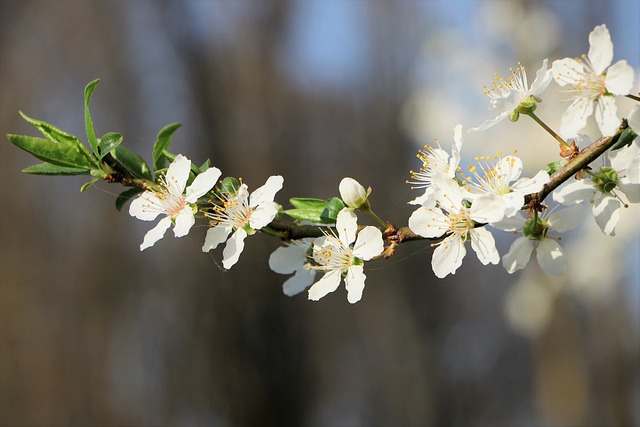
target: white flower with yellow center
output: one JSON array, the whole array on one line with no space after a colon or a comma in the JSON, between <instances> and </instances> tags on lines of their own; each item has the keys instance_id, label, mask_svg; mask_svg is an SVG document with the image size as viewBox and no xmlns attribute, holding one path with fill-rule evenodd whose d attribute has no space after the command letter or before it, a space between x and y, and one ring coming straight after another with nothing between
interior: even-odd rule
<instances>
[{"instance_id":1,"label":"white flower with yellow center","mask_svg":"<svg viewBox=\"0 0 640 427\"><path fill-rule=\"evenodd\" d=\"M155 227L146 234L140 247L140 251L152 246L163 237L169 227L174 223L174 233L176 237L181 237L187 234L195 222L194 213L197 209L196 204L198 198L204 195L214 187L221 173L217 168L209 168L195 178L184 194L190 171L191 163L189 159L182 155L177 155L159 184L159 189L148 190L131 202L129 214L144 221L153 221L159 214L164 216Z\"/></svg>"},{"instance_id":2,"label":"white flower with yellow center","mask_svg":"<svg viewBox=\"0 0 640 427\"><path fill-rule=\"evenodd\" d=\"M213 226L208 229L202 251L207 252L215 248L222 242L227 242L223 253L223 267L229 270L237 261L244 248L244 240L249 234L253 234L270 223L278 212L278 204L273 201L276 193L282 188L284 180L282 176L271 176L263 186L257 189L249 195L247 184L242 183L235 193L219 196L223 206L216 206L213 212L206 212L205 215L210 219ZM232 232L231 238L227 239Z\"/></svg>"},{"instance_id":3,"label":"white flower with yellow center","mask_svg":"<svg viewBox=\"0 0 640 427\"><path fill-rule=\"evenodd\" d=\"M483 131L493 126L511 115L520 104L524 103L530 107L534 106L535 102L540 102L539 96L547 87L552 79L551 73L547 68L548 59L544 59L542 67L537 71L535 81L529 86L525 69L520 63L516 69L510 69L511 77L505 79L496 74L494 84L489 88L485 87L485 93L490 99L490 109L498 111L498 116L492 119L486 121L476 128L469 129L469 132Z\"/></svg>"},{"instance_id":4,"label":"white flower with yellow center","mask_svg":"<svg viewBox=\"0 0 640 427\"><path fill-rule=\"evenodd\" d=\"M605 136L613 135L620 123L615 102L615 95L627 95L632 88L634 77L634 70L625 60L621 60L612 65L613 53L613 45L608 28L604 24L595 27L589 35L590 48L588 54L579 59L566 58L554 61L552 65L552 74L557 83L561 86L568 86L567 92L569 97L573 101L562 116L559 134L564 137L571 137L577 135L579 131L585 127L588 119L594 112L595 106L595 118L601 133Z\"/></svg>"},{"instance_id":5,"label":"white flower with yellow center","mask_svg":"<svg viewBox=\"0 0 640 427\"><path fill-rule=\"evenodd\" d=\"M527 264L534 249L536 250L536 257L539 265L548 275L562 275L567 269L567 259L563 250L558 241L562 238L555 233L562 233L574 229L581 221L584 215L584 210L579 204L572 207L553 212L551 211L536 215L532 218L528 219L520 214L511 217L495 226L506 231L517 231L523 233L512 244L508 253L504 255L502 259L505 270L511 274L518 270L523 269Z\"/></svg>"},{"instance_id":6,"label":"white flower with yellow center","mask_svg":"<svg viewBox=\"0 0 640 427\"><path fill-rule=\"evenodd\" d=\"M337 233L325 233L325 238L314 245L313 256L315 263L310 268L325 272L322 278L309 288L309 299L315 301L336 290L344 276L348 302L353 304L360 300L365 286L364 262L369 260L381 254L385 250L381 232L378 228L371 226L364 227L361 231L357 233L357 221L354 213L345 208L338 213L336 224Z\"/></svg>"},{"instance_id":7,"label":"white flower with yellow center","mask_svg":"<svg viewBox=\"0 0 640 427\"><path fill-rule=\"evenodd\" d=\"M475 157L480 166L479 170L474 166L468 168L472 176L467 177L465 184L469 190L469 197L472 201L477 197L481 197L487 193L495 194L499 198L493 198L494 202L498 204L497 208L504 210L506 217L513 215L523 207L526 195L540 191L549 180L549 176L546 171L540 171L532 178L520 178L523 170L523 164L519 157L511 155L501 158L499 153L492 160L499 159L495 166L488 163L479 163L491 160L490 156ZM475 182L471 177L475 177Z\"/></svg>"},{"instance_id":8,"label":"white flower with yellow center","mask_svg":"<svg viewBox=\"0 0 640 427\"><path fill-rule=\"evenodd\" d=\"M463 259L466 254L465 243L470 240L473 248L482 264L497 264L499 260L499 255L495 245L495 241L491 233L483 227L477 227L475 223L488 223L498 221L504 217L504 210L495 203L497 196L491 194L487 194L474 200L470 207L464 199L467 192L453 180L441 175L434 177L438 207L421 207L412 214L408 223L410 229L416 234L426 238L435 238L447 235L442 241L431 246L436 246L432 259L432 268L437 277L443 278L450 274L454 274L461 265Z\"/></svg>"},{"instance_id":9,"label":"white flower with yellow center","mask_svg":"<svg viewBox=\"0 0 640 427\"><path fill-rule=\"evenodd\" d=\"M441 148L439 144L436 148L426 144L423 149L419 151L417 157L424 163L418 172L410 171L412 180L406 182L412 185L411 189L425 189L425 193L408 203L412 205L435 206L434 191L432 184L432 177L437 174L444 174L450 178L454 178L460 161L460 154L463 142L462 137L462 125L459 124L454 127L454 144L451 149L451 155Z\"/></svg>"}]
</instances>

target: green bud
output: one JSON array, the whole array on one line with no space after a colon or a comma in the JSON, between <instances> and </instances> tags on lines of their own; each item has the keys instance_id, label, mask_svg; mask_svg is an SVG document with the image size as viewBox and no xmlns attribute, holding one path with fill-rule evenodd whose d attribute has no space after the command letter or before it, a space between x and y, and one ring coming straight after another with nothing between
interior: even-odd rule
<instances>
[{"instance_id":1,"label":"green bud","mask_svg":"<svg viewBox=\"0 0 640 427\"><path fill-rule=\"evenodd\" d=\"M519 119L519 117L520 113L516 110L512 110L509 114L509 117L510 121L515 122Z\"/></svg>"},{"instance_id":2,"label":"green bud","mask_svg":"<svg viewBox=\"0 0 640 427\"><path fill-rule=\"evenodd\" d=\"M548 225L546 221L536 215L534 218L527 220L523 229L523 235L531 240L540 240L546 236Z\"/></svg>"},{"instance_id":3,"label":"green bud","mask_svg":"<svg viewBox=\"0 0 640 427\"><path fill-rule=\"evenodd\" d=\"M236 194L241 185L239 181L236 178L232 177L225 177L222 181L220 188L220 191L224 194Z\"/></svg>"}]
</instances>

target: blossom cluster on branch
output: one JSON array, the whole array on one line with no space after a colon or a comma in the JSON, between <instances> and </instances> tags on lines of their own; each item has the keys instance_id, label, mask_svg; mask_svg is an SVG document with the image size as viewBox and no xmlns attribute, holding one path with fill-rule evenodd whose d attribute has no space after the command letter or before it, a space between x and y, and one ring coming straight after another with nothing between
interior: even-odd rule
<instances>
[{"instance_id":1,"label":"blossom cluster on branch","mask_svg":"<svg viewBox=\"0 0 640 427\"><path fill-rule=\"evenodd\" d=\"M439 279L455 273L464 260L468 241L482 264L501 264L509 274L525 267L534 251L540 267L550 275L563 275L568 260L559 242L562 234L576 227L586 212L582 205L591 204L591 213L604 233L613 237L621 208L640 201L640 105L636 105L622 120L618 115L615 98L621 95L640 102L639 94L631 94L635 71L623 59L613 64L613 45L606 25L599 25L589 34L590 51L578 59L544 60L530 85L523 65L511 70L509 78L498 77L485 92L490 99L490 108L498 115L467 132L481 132L507 119L514 122L527 115L546 130L558 145L559 158L531 177L523 177L524 163L515 154L476 157L477 164L462 167L463 125L454 126L451 151L429 144L417 153L421 169L410 172L409 184L421 193L407 204L418 206L403 228L374 214L370 199L371 191L350 177L342 178L338 189L340 196L327 200L306 197L290 199L291 208L286 209L273 200L284 184L284 178L276 174L252 192L242 180L226 176L208 160L199 167L182 154L172 154L168 149L179 124L168 125L159 132L152 153L152 166L122 145L123 136L113 131L97 138L89 106L98 79L85 87L85 128L90 150L77 138L48 123L20 114L43 134L44 138L8 134L9 141L45 162L23 169L27 173L43 175L89 175L94 178L80 189L84 191L102 179L128 187L115 201L119 211L130 199L129 215L144 221L160 221L144 236L140 251L154 246L172 226L175 237L185 237L198 219L209 225L201 251L208 252L225 243L222 255L223 268L230 269L239 261L247 237L259 233L278 237L283 243L269 257L268 264L275 273L291 275L283 284L285 295L295 295L308 289L308 299L318 300L337 289L344 280L349 303L360 301L365 285L364 262L392 256L399 245L414 240L435 247L430 265ZM535 114L543 95L553 81L571 102L561 118L557 133ZM516 236L508 252L500 257L491 229L512 231ZM602 135L595 140L581 133L593 115ZM379 226L358 226L358 214L370 215ZM557 204L549 209L546 199L550 195Z\"/></svg>"}]
</instances>

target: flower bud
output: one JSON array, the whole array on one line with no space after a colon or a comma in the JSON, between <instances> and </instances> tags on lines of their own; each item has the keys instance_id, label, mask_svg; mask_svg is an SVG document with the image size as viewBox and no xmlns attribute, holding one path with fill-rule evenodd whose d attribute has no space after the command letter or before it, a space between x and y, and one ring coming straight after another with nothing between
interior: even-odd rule
<instances>
[{"instance_id":1,"label":"flower bud","mask_svg":"<svg viewBox=\"0 0 640 427\"><path fill-rule=\"evenodd\" d=\"M342 200L344 201L348 208L356 209L363 208L365 209L369 207L367 199L372 189L365 190L365 188L355 180L346 176L339 184L339 189Z\"/></svg>"}]
</instances>

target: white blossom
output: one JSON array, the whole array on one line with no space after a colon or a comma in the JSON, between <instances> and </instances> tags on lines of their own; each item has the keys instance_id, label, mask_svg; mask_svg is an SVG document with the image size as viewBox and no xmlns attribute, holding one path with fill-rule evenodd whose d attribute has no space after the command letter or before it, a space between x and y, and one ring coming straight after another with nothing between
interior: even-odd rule
<instances>
[{"instance_id":1,"label":"white blossom","mask_svg":"<svg viewBox=\"0 0 640 427\"><path fill-rule=\"evenodd\" d=\"M344 276L348 302L353 304L360 300L365 286L364 262L369 260L381 254L385 250L381 232L378 228L371 226L364 227L361 231L357 233L357 222L356 215L346 207L338 213L336 224L337 234L327 232L323 240L313 246L313 256L315 263L311 268L324 272L323 277L310 287L308 296L310 300L316 301L337 289Z\"/></svg>"},{"instance_id":2,"label":"white blossom","mask_svg":"<svg viewBox=\"0 0 640 427\"><path fill-rule=\"evenodd\" d=\"M612 65L613 53L613 45L608 28L604 24L595 27L589 35L590 48L588 54L579 59L566 58L554 61L552 68L553 77L560 86L567 86L566 91L569 97L573 101L562 116L559 134L564 137L573 137L586 126L588 118L595 112L595 118L601 133L605 136L613 135L620 123L615 102L615 95L627 95L632 88L634 76L633 68L623 59Z\"/></svg>"},{"instance_id":3,"label":"white blossom","mask_svg":"<svg viewBox=\"0 0 640 427\"><path fill-rule=\"evenodd\" d=\"M312 245L321 243L325 238L305 238L297 240L292 240L286 246L282 246L276 249L269 257L269 267L275 272L281 274L294 274L283 283L283 292L290 297L303 291L313 283L317 271L313 269L309 261L309 252L312 251Z\"/></svg>"},{"instance_id":4,"label":"white blossom","mask_svg":"<svg viewBox=\"0 0 640 427\"><path fill-rule=\"evenodd\" d=\"M362 206L366 205L368 196L371 192L371 189L367 190L357 181L352 178L346 177L341 180L339 187L339 191L342 199L348 208L355 209L359 208Z\"/></svg>"},{"instance_id":5,"label":"white blossom","mask_svg":"<svg viewBox=\"0 0 640 427\"><path fill-rule=\"evenodd\" d=\"M223 267L229 270L237 261L244 248L244 240L249 234L253 234L270 223L278 212L278 204L273 201L276 193L282 188L284 180L282 176L271 176L263 186L257 189L249 195L247 184L242 183L235 193L219 196L222 205L215 207L213 212L204 213L212 221L212 226L207 232L204 244L202 248L203 252L207 252L217 247L221 243L227 241L223 254Z\"/></svg>"},{"instance_id":6,"label":"white blossom","mask_svg":"<svg viewBox=\"0 0 640 427\"><path fill-rule=\"evenodd\" d=\"M179 237L186 235L195 222L194 215L197 199L212 190L221 174L220 170L214 167L206 170L195 178L184 194L190 171L191 163L189 159L179 154L169 166L165 175L160 182L159 189L148 190L131 202L129 214L144 221L153 221L159 214L164 216L155 227L146 234L140 247L140 251L152 246L163 237L169 227L174 223L174 236Z\"/></svg>"}]
</instances>

